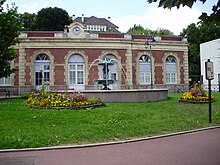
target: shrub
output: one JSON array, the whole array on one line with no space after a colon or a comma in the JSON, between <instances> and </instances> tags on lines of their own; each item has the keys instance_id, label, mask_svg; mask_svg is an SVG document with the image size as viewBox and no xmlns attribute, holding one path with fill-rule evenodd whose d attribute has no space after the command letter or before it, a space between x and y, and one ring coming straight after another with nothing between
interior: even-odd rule
<instances>
[{"instance_id":1,"label":"shrub","mask_svg":"<svg viewBox=\"0 0 220 165\"><path fill-rule=\"evenodd\" d=\"M21 94L20 95L22 99L28 99L32 93L37 92L36 90L30 90L32 91L25 92Z\"/></svg>"}]
</instances>

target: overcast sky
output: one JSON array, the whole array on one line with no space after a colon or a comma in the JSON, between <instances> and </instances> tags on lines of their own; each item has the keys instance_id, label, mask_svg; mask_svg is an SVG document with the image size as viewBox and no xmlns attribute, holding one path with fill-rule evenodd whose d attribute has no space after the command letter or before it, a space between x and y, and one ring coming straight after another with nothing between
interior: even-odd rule
<instances>
[{"instance_id":1,"label":"overcast sky","mask_svg":"<svg viewBox=\"0 0 220 165\"><path fill-rule=\"evenodd\" d=\"M21 13L27 12L30 13L36 13L43 8L50 7L58 7L63 9L67 11L70 16L75 15L80 17L83 13L85 17L95 16L101 18L106 18L111 17L111 22L118 26L121 32L126 32L129 28L134 26L134 24L142 26L149 29L154 30L161 28L167 29L173 32L177 35L185 28L191 23L196 23L199 21L198 18L202 12L206 12L210 13L213 5L217 3L217 0L208 0L203 6L201 2L197 2L192 8L184 7L179 8L181 9L172 8L172 10L160 8L157 7L158 3L149 4L144 0L110 0L106 1L102 0L39 0L35 1L27 0L6 0L6 3L10 4L11 2L15 2L16 6L18 6L18 12Z\"/></svg>"}]
</instances>

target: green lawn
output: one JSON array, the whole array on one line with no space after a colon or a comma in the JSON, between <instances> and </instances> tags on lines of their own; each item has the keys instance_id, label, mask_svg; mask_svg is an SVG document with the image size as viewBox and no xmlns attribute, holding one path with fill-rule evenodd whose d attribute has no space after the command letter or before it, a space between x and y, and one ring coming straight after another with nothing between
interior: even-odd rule
<instances>
[{"instance_id":1,"label":"green lawn","mask_svg":"<svg viewBox=\"0 0 220 165\"><path fill-rule=\"evenodd\" d=\"M70 110L47 110L29 109L24 104L26 100L18 99L0 99L0 149L18 148L41 147L58 145L90 143L128 139L140 137L145 137L194 129L216 125L220 125L220 93L213 93L216 99L216 100L212 105L213 117L213 121L210 125L208 118L208 104L193 104L179 103L178 98L182 95L171 93L167 101L144 103L107 103L105 107L88 110L82 110L78 111Z\"/></svg>"}]
</instances>

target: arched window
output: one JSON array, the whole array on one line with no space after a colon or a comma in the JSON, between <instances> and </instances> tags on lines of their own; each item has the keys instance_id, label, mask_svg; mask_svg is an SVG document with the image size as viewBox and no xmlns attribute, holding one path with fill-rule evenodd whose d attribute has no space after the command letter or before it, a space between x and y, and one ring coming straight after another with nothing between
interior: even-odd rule
<instances>
[{"instance_id":1,"label":"arched window","mask_svg":"<svg viewBox=\"0 0 220 165\"><path fill-rule=\"evenodd\" d=\"M118 68L117 59L114 55L110 54L108 54L104 56L103 59L104 60L105 60L109 61L113 63L113 65L110 65L109 68L109 76L108 74L109 79L114 80L114 81L118 80ZM100 76L102 76L101 74Z\"/></svg>"},{"instance_id":2,"label":"arched window","mask_svg":"<svg viewBox=\"0 0 220 165\"><path fill-rule=\"evenodd\" d=\"M169 84L176 84L177 80L176 75L177 77L176 62L176 58L173 56L168 56L166 59L166 83Z\"/></svg>"},{"instance_id":3,"label":"arched window","mask_svg":"<svg viewBox=\"0 0 220 165\"><path fill-rule=\"evenodd\" d=\"M42 85L44 83L50 83L50 59L48 55L44 54L40 54L35 58L34 67L34 83L36 87Z\"/></svg>"},{"instance_id":4,"label":"arched window","mask_svg":"<svg viewBox=\"0 0 220 165\"><path fill-rule=\"evenodd\" d=\"M150 57L146 55L142 55L139 59L139 80L140 84L150 84L151 77L150 66Z\"/></svg>"},{"instance_id":5,"label":"arched window","mask_svg":"<svg viewBox=\"0 0 220 165\"><path fill-rule=\"evenodd\" d=\"M78 89L82 89L86 88L84 86L84 76L85 78L84 73L85 73L84 69L85 65L84 59L81 55L77 54L74 55L73 55L69 58L68 62L69 74L69 87L71 88Z\"/></svg>"},{"instance_id":6,"label":"arched window","mask_svg":"<svg viewBox=\"0 0 220 165\"><path fill-rule=\"evenodd\" d=\"M36 57L35 61L43 62L48 61L49 63L50 60L48 55L44 54L40 54Z\"/></svg>"}]
</instances>

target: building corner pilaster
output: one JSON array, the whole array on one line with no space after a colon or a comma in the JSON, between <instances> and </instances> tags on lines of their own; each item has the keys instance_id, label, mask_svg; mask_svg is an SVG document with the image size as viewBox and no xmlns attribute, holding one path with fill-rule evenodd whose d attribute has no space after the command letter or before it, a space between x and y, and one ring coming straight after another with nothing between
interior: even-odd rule
<instances>
[{"instance_id":1,"label":"building corner pilaster","mask_svg":"<svg viewBox=\"0 0 220 165\"><path fill-rule=\"evenodd\" d=\"M126 52L126 67L127 73L126 74L127 82L126 82L128 86L132 86L133 85L132 82L132 45L130 45Z\"/></svg>"}]
</instances>

